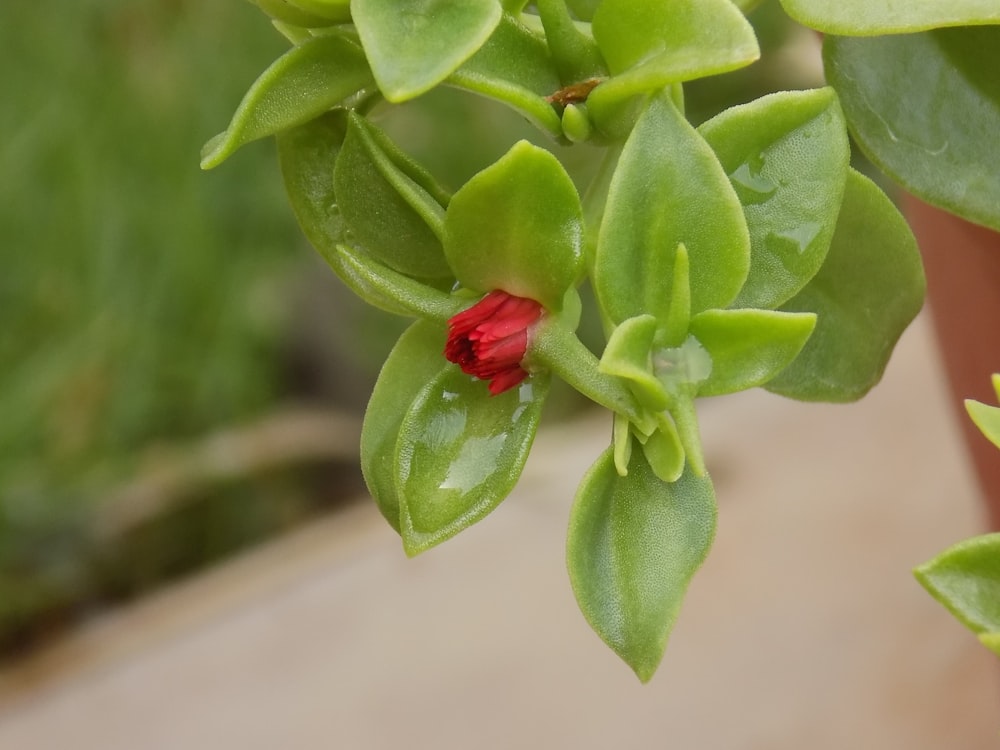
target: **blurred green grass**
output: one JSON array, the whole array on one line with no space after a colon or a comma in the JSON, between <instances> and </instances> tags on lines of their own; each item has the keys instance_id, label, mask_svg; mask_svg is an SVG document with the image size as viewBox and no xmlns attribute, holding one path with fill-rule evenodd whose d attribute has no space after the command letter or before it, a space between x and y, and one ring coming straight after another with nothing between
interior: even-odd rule
<instances>
[{"instance_id":1,"label":"blurred green grass","mask_svg":"<svg viewBox=\"0 0 1000 750\"><path fill-rule=\"evenodd\" d=\"M262 144L245 150L224 169L204 174L197 165L201 143L224 127L247 86L287 45L251 4L239 2L88 0L69 2L0 3L0 327L0 642L86 582L84 526L103 493L134 471L146 446L185 439L261 414L286 391L281 339L290 324L287 297L291 278L311 256L288 209L271 146Z\"/></svg>"}]
</instances>

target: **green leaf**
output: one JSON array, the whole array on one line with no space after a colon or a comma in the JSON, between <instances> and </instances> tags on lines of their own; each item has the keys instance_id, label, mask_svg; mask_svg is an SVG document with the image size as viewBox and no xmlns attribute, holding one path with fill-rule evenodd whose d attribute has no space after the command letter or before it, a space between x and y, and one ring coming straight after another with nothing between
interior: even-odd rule
<instances>
[{"instance_id":1,"label":"green leaf","mask_svg":"<svg viewBox=\"0 0 1000 750\"><path fill-rule=\"evenodd\" d=\"M613 76L591 94L591 106L603 107L612 102L621 102L638 93L658 91L667 85L729 71L749 64L759 57L759 48L752 28L742 13L728 0L604 0L597 9L592 22L593 34Z\"/></svg>"},{"instance_id":2,"label":"green leaf","mask_svg":"<svg viewBox=\"0 0 1000 750\"><path fill-rule=\"evenodd\" d=\"M462 373L457 367L449 366L423 387L403 419L396 448L396 485L399 495L401 528L405 551L411 556L431 548L485 517L510 493L519 478L536 432L549 382L547 374L539 372L517 387L496 396L490 395L484 382Z\"/></svg>"},{"instance_id":3,"label":"green leaf","mask_svg":"<svg viewBox=\"0 0 1000 750\"><path fill-rule=\"evenodd\" d=\"M667 415L660 415L659 426L642 444L642 449L652 471L661 481L671 483L677 481L682 475L685 465L685 451L677 429L672 420ZM619 461L616 455L616 468Z\"/></svg>"},{"instance_id":4,"label":"green leaf","mask_svg":"<svg viewBox=\"0 0 1000 750\"><path fill-rule=\"evenodd\" d=\"M550 310L560 311L566 291L576 282L581 270L583 232L582 209L575 187L558 160L551 153L522 140L498 161L472 177L453 197L445 218L444 251L455 275L463 286L480 291L503 290L514 295L534 299Z\"/></svg>"},{"instance_id":5,"label":"green leaf","mask_svg":"<svg viewBox=\"0 0 1000 750\"><path fill-rule=\"evenodd\" d=\"M790 312L815 312L818 316L816 328L800 355L765 387L770 391L800 400L844 402L859 399L880 380L896 341L922 307L925 285L923 271L916 243L904 219L886 195L871 181L853 170L849 174L836 232L824 266L804 289L780 308Z\"/></svg>"},{"instance_id":6,"label":"green leaf","mask_svg":"<svg viewBox=\"0 0 1000 750\"><path fill-rule=\"evenodd\" d=\"M379 88L390 102L401 102L419 96L443 81L480 48L499 23L502 13L501 4L494 0L351 0L351 12Z\"/></svg>"},{"instance_id":7,"label":"green leaf","mask_svg":"<svg viewBox=\"0 0 1000 750\"><path fill-rule=\"evenodd\" d=\"M394 314L426 318L443 324L467 306L467 302L397 272L373 259L366 253L357 251L341 244L331 253L324 253L324 257L340 278L364 301L378 308Z\"/></svg>"},{"instance_id":8,"label":"green leaf","mask_svg":"<svg viewBox=\"0 0 1000 750\"><path fill-rule=\"evenodd\" d=\"M926 30L937 27L1000 23L1000 7L995 0L909 0L903 3L892 0L839 0L835 3L828 0L781 0L786 12L800 23L826 33L853 36L867 36Z\"/></svg>"},{"instance_id":9,"label":"green leaf","mask_svg":"<svg viewBox=\"0 0 1000 750\"><path fill-rule=\"evenodd\" d=\"M575 16L577 18L582 21L589 22L591 21L597 8L600 4L601 0L566 0L566 4Z\"/></svg>"},{"instance_id":10,"label":"green leaf","mask_svg":"<svg viewBox=\"0 0 1000 750\"><path fill-rule=\"evenodd\" d=\"M337 206L333 182L334 167L347 131L347 119L345 110L336 110L325 114L303 125L286 130L277 135L278 156L282 175L293 211L308 240L328 261L338 245L346 240L346 227Z\"/></svg>"},{"instance_id":11,"label":"green leaf","mask_svg":"<svg viewBox=\"0 0 1000 750\"><path fill-rule=\"evenodd\" d=\"M751 239L751 263L748 279L734 303L735 307L773 309L798 292L820 268L833 237L850 159L850 152L845 121L832 88L809 91L783 92L760 98L750 104L734 107L703 124L698 130L715 151L742 204Z\"/></svg>"},{"instance_id":12,"label":"green leaf","mask_svg":"<svg viewBox=\"0 0 1000 750\"><path fill-rule=\"evenodd\" d=\"M989 534L960 542L915 569L914 573L919 582L962 623L976 633L995 633L1000 631L1000 534Z\"/></svg>"},{"instance_id":13,"label":"green leaf","mask_svg":"<svg viewBox=\"0 0 1000 750\"><path fill-rule=\"evenodd\" d=\"M790 313L751 309L711 310L700 313L692 319L690 332L708 352L712 360L712 369L709 378L699 385L698 396L711 396L737 392L761 385L770 380L795 359L806 343L816 324L816 315L811 313Z\"/></svg>"},{"instance_id":14,"label":"green leaf","mask_svg":"<svg viewBox=\"0 0 1000 750\"><path fill-rule=\"evenodd\" d=\"M1000 230L1000 123L1000 26L948 29L909 35L862 39L827 38L824 50L827 75L840 96L851 130L860 147L879 168L921 199L976 223ZM994 9L1000 4L989 0Z\"/></svg>"},{"instance_id":15,"label":"green leaf","mask_svg":"<svg viewBox=\"0 0 1000 750\"><path fill-rule=\"evenodd\" d=\"M567 548L567 562L572 586L582 612L596 633L633 669L641 681L648 682L658 666L690 580L703 561L713 540L716 520L715 496L709 477L696 478L688 471L675 483L663 483L654 474L641 451L633 451L627 476L618 476L610 447L584 477L571 512Z\"/></svg>"},{"instance_id":16,"label":"green leaf","mask_svg":"<svg viewBox=\"0 0 1000 750\"><path fill-rule=\"evenodd\" d=\"M479 50L446 80L448 85L475 92L506 104L519 112L540 129L557 138L561 133L560 119L555 109L545 98L559 89L561 84L545 42L511 16L505 14L493 34Z\"/></svg>"},{"instance_id":17,"label":"green leaf","mask_svg":"<svg viewBox=\"0 0 1000 750\"><path fill-rule=\"evenodd\" d=\"M350 6L350 0L290 0L291 4L297 6L303 10L318 16L329 19L336 22L345 23L351 21Z\"/></svg>"},{"instance_id":18,"label":"green leaf","mask_svg":"<svg viewBox=\"0 0 1000 750\"><path fill-rule=\"evenodd\" d=\"M362 49L341 35L324 35L309 40L287 52L271 65L252 85L237 109L227 130L211 139L202 149L202 169L212 169L226 159L242 145L309 121L340 103L345 99L371 83L372 77Z\"/></svg>"},{"instance_id":19,"label":"green leaf","mask_svg":"<svg viewBox=\"0 0 1000 750\"><path fill-rule=\"evenodd\" d=\"M648 313L663 321L669 313L676 251L681 242L687 248L690 264L690 312L726 307L736 297L747 276L750 257L750 242L742 207L726 175L710 147L688 123L669 100L661 97L652 100L628 139L611 182L595 258L594 287L601 305L608 317L615 322Z\"/></svg>"},{"instance_id":20,"label":"green leaf","mask_svg":"<svg viewBox=\"0 0 1000 750\"><path fill-rule=\"evenodd\" d=\"M361 467L365 481L381 513L397 531L401 529L399 499L395 483L395 450L400 427L407 412L421 390L449 366L443 355L446 336L446 327L419 320L403 333L384 364L374 387L363 422L360 451Z\"/></svg>"},{"instance_id":21,"label":"green leaf","mask_svg":"<svg viewBox=\"0 0 1000 750\"><path fill-rule=\"evenodd\" d=\"M338 207L351 232L352 245L360 245L379 261L404 274L426 278L443 278L451 274L440 240L443 231L444 211L447 195L426 171L398 149L383 133L359 116L351 114L347 134L334 170L334 185Z\"/></svg>"},{"instance_id":22,"label":"green leaf","mask_svg":"<svg viewBox=\"0 0 1000 750\"><path fill-rule=\"evenodd\" d=\"M634 394L646 408L657 411L667 408L668 398L663 386L653 373L651 355L653 343L657 328L657 320L651 315L642 315L625 320L613 329L601 358L599 368L601 372L619 377L627 381Z\"/></svg>"},{"instance_id":23,"label":"green leaf","mask_svg":"<svg viewBox=\"0 0 1000 750\"><path fill-rule=\"evenodd\" d=\"M967 398L964 403L969 416L985 437L1000 449L1000 407L990 406ZM998 379L994 375L995 384Z\"/></svg>"}]
</instances>

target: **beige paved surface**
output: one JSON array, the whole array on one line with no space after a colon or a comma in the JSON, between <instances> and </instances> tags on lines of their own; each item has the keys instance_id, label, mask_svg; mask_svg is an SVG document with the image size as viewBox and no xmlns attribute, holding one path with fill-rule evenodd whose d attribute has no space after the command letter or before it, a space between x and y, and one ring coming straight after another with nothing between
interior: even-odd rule
<instances>
[{"instance_id":1,"label":"beige paved surface","mask_svg":"<svg viewBox=\"0 0 1000 750\"><path fill-rule=\"evenodd\" d=\"M519 491L488 520L436 551L409 562L369 504L360 506L88 628L66 644L0 677L0 748L16 750L262 750L310 748L410 749L651 747L702 750L865 748L920 750L1000 747L1000 665L920 590L908 569L950 543L977 530L976 497L949 418L924 324L907 333L883 385L859 405L842 407L800 405L757 392L706 404L703 427L721 505L718 540L707 564L696 579L660 671L644 688L590 632L575 607L563 567L563 535L575 479L603 447L608 430L603 418L545 432Z\"/></svg>"}]
</instances>

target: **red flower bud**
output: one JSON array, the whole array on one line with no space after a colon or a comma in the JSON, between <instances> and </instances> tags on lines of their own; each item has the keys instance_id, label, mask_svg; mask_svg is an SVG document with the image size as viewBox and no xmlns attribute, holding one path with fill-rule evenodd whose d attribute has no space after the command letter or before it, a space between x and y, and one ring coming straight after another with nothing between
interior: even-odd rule
<instances>
[{"instance_id":1,"label":"red flower bud","mask_svg":"<svg viewBox=\"0 0 1000 750\"><path fill-rule=\"evenodd\" d=\"M530 374L520 366L528 344L528 328L541 316L542 306L532 299L514 296L495 289L478 302L448 320L449 332L444 354L448 360L460 366L463 371L480 379L490 381L489 390L492 395L497 395L521 383Z\"/></svg>"}]
</instances>

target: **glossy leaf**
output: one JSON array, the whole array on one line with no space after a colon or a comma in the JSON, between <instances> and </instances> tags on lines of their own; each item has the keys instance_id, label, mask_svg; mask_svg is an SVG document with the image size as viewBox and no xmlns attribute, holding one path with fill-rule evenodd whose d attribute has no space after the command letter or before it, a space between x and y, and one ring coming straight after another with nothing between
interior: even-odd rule
<instances>
[{"instance_id":1,"label":"glossy leaf","mask_svg":"<svg viewBox=\"0 0 1000 750\"><path fill-rule=\"evenodd\" d=\"M850 153L844 118L832 88L809 91L783 92L760 98L749 104L731 108L702 125L698 131L714 149L743 206L751 242L751 263L748 279L734 303L735 307L773 309L790 298L808 282L821 266L834 233L850 159Z\"/></svg>"},{"instance_id":2,"label":"glossy leaf","mask_svg":"<svg viewBox=\"0 0 1000 750\"><path fill-rule=\"evenodd\" d=\"M745 66L758 58L760 53L753 30L742 13L728 0L604 0L595 12L592 24L593 34L613 77L592 93L593 101L603 104L609 101L620 102L637 93L657 91L670 84L717 74Z\"/></svg>"},{"instance_id":3,"label":"glossy leaf","mask_svg":"<svg viewBox=\"0 0 1000 750\"><path fill-rule=\"evenodd\" d=\"M712 368L709 378L699 385L698 396L711 396L737 392L762 385L770 380L793 361L806 343L816 324L816 315L809 313L789 313L750 309L704 311L692 319L690 332L711 356Z\"/></svg>"},{"instance_id":4,"label":"glossy leaf","mask_svg":"<svg viewBox=\"0 0 1000 750\"><path fill-rule=\"evenodd\" d=\"M439 84L475 53L489 37L500 21L502 10L497 0L363 0L351 0L352 15L379 88L390 102L401 102L416 97Z\"/></svg>"},{"instance_id":5,"label":"glossy leaf","mask_svg":"<svg viewBox=\"0 0 1000 750\"><path fill-rule=\"evenodd\" d=\"M345 140L334 169L334 184L338 206L352 236L351 244L361 246L379 261L404 274L426 278L441 278L451 274L440 240L443 231L444 209L440 201L447 200L446 193L436 185L430 175L395 146L383 133L359 116L351 114Z\"/></svg>"},{"instance_id":6,"label":"glossy leaf","mask_svg":"<svg viewBox=\"0 0 1000 750\"><path fill-rule=\"evenodd\" d=\"M1000 631L1000 534L989 534L960 542L917 568L914 572L921 584L965 625L976 633L995 633Z\"/></svg>"},{"instance_id":7,"label":"glossy leaf","mask_svg":"<svg viewBox=\"0 0 1000 750\"><path fill-rule=\"evenodd\" d=\"M828 38L823 49L829 82L837 89L853 133L860 147L878 167L918 197L971 221L1000 230L1000 123L1000 26L940 30L915 34L867 39ZM989 0L994 9L1000 4Z\"/></svg>"},{"instance_id":8,"label":"glossy leaf","mask_svg":"<svg viewBox=\"0 0 1000 750\"><path fill-rule=\"evenodd\" d=\"M567 549L567 561L571 582L580 608L593 629L634 670L641 681L649 681L658 666L690 580L703 561L713 540L716 518L715 496L709 477L696 478L688 471L675 483L663 483L654 474L641 451L633 450L627 476L618 476L610 447L584 477L571 512Z\"/></svg>"},{"instance_id":9,"label":"glossy leaf","mask_svg":"<svg viewBox=\"0 0 1000 750\"><path fill-rule=\"evenodd\" d=\"M548 375L539 372L517 387L495 396L489 394L485 382L472 378L450 365L422 388L403 419L396 448L395 471L404 548L409 555L415 555L438 544L486 516L508 495L518 480L536 432L548 386Z\"/></svg>"},{"instance_id":10,"label":"glossy leaf","mask_svg":"<svg viewBox=\"0 0 1000 750\"><path fill-rule=\"evenodd\" d=\"M560 311L566 291L576 282L581 270L583 233L582 210L575 187L558 160L547 151L522 140L498 161L471 178L453 197L445 218L444 250L455 275L463 286L480 291L500 289L516 296L534 299L550 310Z\"/></svg>"},{"instance_id":11,"label":"glossy leaf","mask_svg":"<svg viewBox=\"0 0 1000 750\"><path fill-rule=\"evenodd\" d=\"M279 161L284 184L297 220L309 241L329 262L338 244L345 242L347 229L337 205L334 189L334 167L347 131L347 116L344 110L334 110L302 125L279 133L277 139Z\"/></svg>"},{"instance_id":12,"label":"glossy leaf","mask_svg":"<svg viewBox=\"0 0 1000 750\"><path fill-rule=\"evenodd\" d=\"M307 122L333 107L372 82L372 77L362 49L341 35L324 35L309 40L285 53L254 82L237 109L227 130L211 139L202 149L202 169L216 167L243 144Z\"/></svg>"},{"instance_id":13,"label":"glossy leaf","mask_svg":"<svg viewBox=\"0 0 1000 750\"><path fill-rule=\"evenodd\" d=\"M870 36L923 30L937 27L1000 23L1000 7L995 0L908 0L904 3L893 0L839 0L835 3L828 0L781 0L786 12L800 23L826 33L854 36Z\"/></svg>"},{"instance_id":14,"label":"glossy leaf","mask_svg":"<svg viewBox=\"0 0 1000 750\"><path fill-rule=\"evenodd\" d=\"M872 182L853 170L849 173L844 200L834 238L824 265L807 286L780 309L793 312L815 312L818 317L816 328L800 355L765 387L779 394L803 400L843 402L859 399L880 380L896 341L922 307L925 283L916 243L907 224L887 196Z\"/></svg>"},{"instance_id":15,"label":"glossy leaf","mask_svg":"<svg viewBox=\"0 0 1000 750\"><path fill-rule=\"evenodd\" d=\"M545 97L557 91L561 84L553 62L543 41L511 16L505 15L491 36L479 50L446 80L449 85L475 92L506 104L522 114L537 127L556 138L561 134L559 115Z\"/></svg>"},{"instance_id":16,"label":"glossy leaf","mask_svg":"<svg viewBox=\"0 0 1000 750\"><path fill-rule=\"evenodd\" d=\"M360 454L362 472L367 486L382 514L396 530L400 530L399 498L395 484L395 456L397 439L404 417L420 391L449 366L442 354L446 338L445 326L418 320L403 333L382 368L369 401L362 428Z\"/></svg>"},{"instance_id":17,"label":"glossy leaf","mask_svg":"<svg viewBox=\"0 0 1000 750\"><path fill-rule=\"evenodd\" d=\"M391 269L375 260L367 254L340 244L333 253L325 254L327 262L351 290L369 304L388 312L400 315L427 318L443 324L466 306L467 302Z\"/></svg>"},{"instance_id":18,"label":"glossy leaf","mask_svg":"<svg viewBox=\"0 0 1000 750\"><path fill-rule=\"evenodd\" d=\"M652 100L628 139L611 182L595 259L594 284L601 306L613 322L648 313L664 320L670 308L675 256L680 243L686 247L689 258L691 312L726 307L735 298L747 277L750 255L750 241L741 206L729 180L708 144L700 137L669 100L661 97Z\"/></svg>"}]
</instances>

